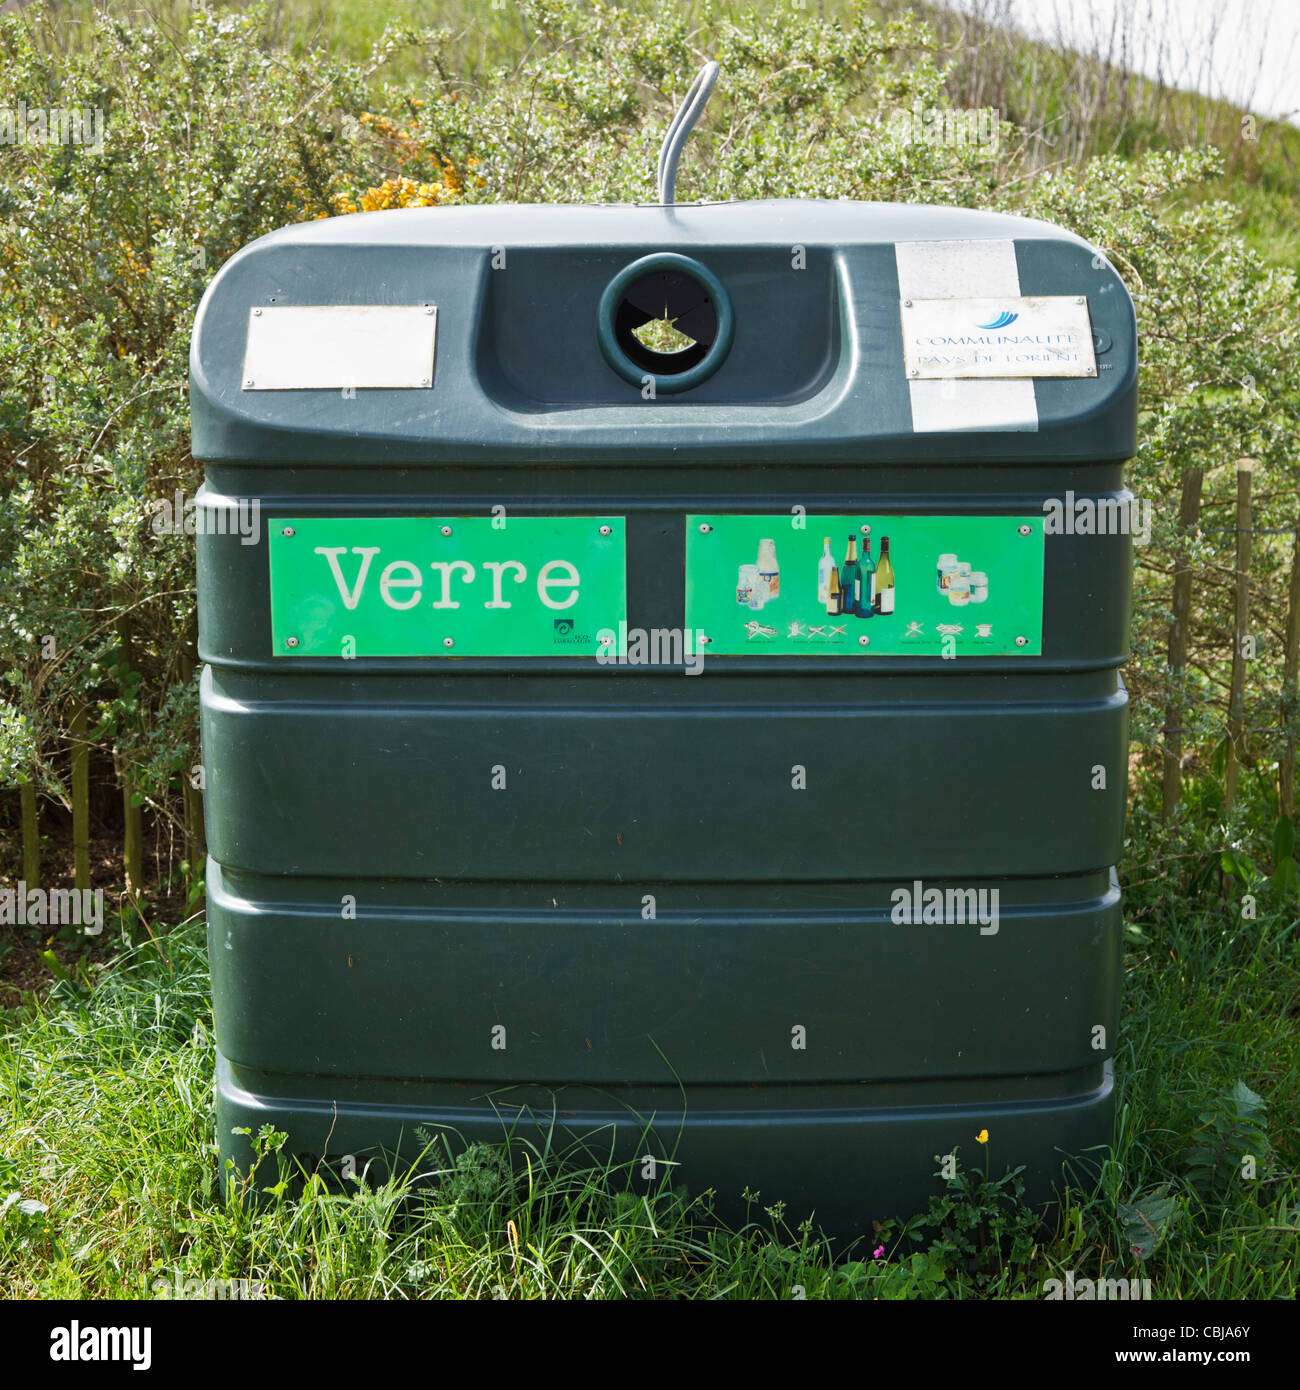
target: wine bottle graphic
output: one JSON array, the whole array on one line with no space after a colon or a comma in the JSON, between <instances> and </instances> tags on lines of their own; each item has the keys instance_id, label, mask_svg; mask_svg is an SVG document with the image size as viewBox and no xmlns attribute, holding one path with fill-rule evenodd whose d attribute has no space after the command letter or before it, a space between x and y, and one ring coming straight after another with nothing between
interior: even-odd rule
<instances>
[{"instance_id":1,"label":"wine bottle graphic","mask_svg":"<svg viewBox=\"0 0 1300 1390\"><path fill-rule=\"evenodd\" d=\"M883 616L894 613L895 591L895 576L894 569L890 556L890 539L886 535L881 542L881 554L875 573L876 611Z\"/></svg>"},{"instance_id":2,"label":"wine bottle graphic","mask_svg":"<svg viewBox=\"0 0 1300 1390\"><path fill-rule=\"evenodd\" d=\"M855 534L848 537L848 548L845 560L840 569L840 585L842 593L842 611L861 616L862 586L862 576L857 554L857 542Z\"/></svg>"},{"instance_id":3,"label":"wine bottle graphic","mask_svg":"<svg viewBox=\"0 0 1300 1390\"><path fill-rule=\"evenodd\" d=\"M877 576L877 566L871 555L871 538L865 537L863 543L863 553L861 562L862 578L862 601L859 608L859 617L870 617L876 612Z\"/></svg>"},{"instance_id":4,"label":"wine bottle graphic","mask_svg":"<svg viewBox=\"0 0 1300 1390\"><path fill-rule=\"evenodd\" d=\"M843 610L843 593L841 587L838 567L832 564L828 586L828 596L826 607L827 615L838 616Z\"/></svg>"},{"instance_id":5,"label":"wine bottle graphic","mask_svg":"<svg viewBox=\"0 0 1300 1390\"><path fill-rule=\"evenodd\" d=\"M818 603L824 606L829 602L831 572L836 568L831 549L831 537L824 537L824 549L818 565Z\"/></svg>"}]
</instances>

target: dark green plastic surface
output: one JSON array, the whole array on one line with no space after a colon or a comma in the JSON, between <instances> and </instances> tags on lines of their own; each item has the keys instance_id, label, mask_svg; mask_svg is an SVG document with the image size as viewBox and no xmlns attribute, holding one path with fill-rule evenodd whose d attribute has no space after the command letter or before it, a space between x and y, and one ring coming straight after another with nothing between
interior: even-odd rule
<instances>
[{"instance_id":1,"label":"dark green plastic surface","mask_svg":"<svg viewBox=\"0 0 1300 1390\"><path fill-rule=\"evenodd\" d=\"M1126 767L1128 537L1052 536L1045 541L1041 654L971 657L707 656L701 675L564 657L274 657L266 540L199 535L200 645L220 1142L224 1156L248 1157L232 1128L271 1122L312 1159L421 1148L420 1129L477 1141L555 1123L600 1153L672 1155L671 1182L717 1190L724 1213L742 1212L745 1186L850 1238L936 1192L935 1153L983 1164L975 1133L988 1128L994 1165L1027 1163L1031 1194L1047 1197L1065 1159L1109 1142L1122 935L1113 868L1121 850ZM1131 302L1093 248L1047 225L953 209L793 202L670 208L461 208L360 215L286 229L247 248L218 275L198 312L192 361L193 453L206 464L206 508L257 498L264 517L573 516L626 517L628 624L682 627L686 515L807 515L811 532L825 515L1039 516L1048 497L1124 497L1121 468L1134 449L1136 348ZM1013 239L1022 295L1086 295L1094 328L1110 339L1097 378L1035 381L1038 432L913 433L902 361L896 241ZM262 304L428 304L439 307L434 385L420 390L246 392L239 381L249 309ZM735 315L731 351L697 388L647 401L603 360L595 329L599 297L622 268L659 250L697 258L725 284ZM999 927L891 922L891 892L916 880L999 892Z\"/></svg>"}]
</instances>

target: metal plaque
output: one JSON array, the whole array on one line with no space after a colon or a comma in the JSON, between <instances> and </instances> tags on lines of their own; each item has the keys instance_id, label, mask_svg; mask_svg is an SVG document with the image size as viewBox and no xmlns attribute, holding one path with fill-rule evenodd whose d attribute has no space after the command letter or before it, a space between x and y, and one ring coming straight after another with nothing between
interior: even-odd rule
<instances>
[{"instance_id":1,"label":"metal plaque","mask_svg":"<svg viewBox=\"0 0 1300 1390\"><path fill-rule=\"evenodd\" d=\"M693 515L686 519L686 624L711 655L886 656L1036 655L1041 653L1044 568L1044 516L912 516L885 515L785 516ZM855 589L851 601L836 603L833 588L847 572ZM885 542L894 583L876 586ZM849 541L858 558L856 572L849 558Z\"/></svg>"},{"instance_id":2,"label":"metal plaque","mask_svg":"<svg viewBox=\"0 0 1300 1390\"><path fill-rule=\"evenodd\" d=\"M383 306L263 306L250 310L242 382L244 390L430 388L433 377L436 330L436 307L431 305Z\"/></svg>"},{"instance_id":3,"label":"metal plaque","mask_svg":"<svg viewBox=\"0 0 1300 1390\"><path fill-rule=\"evenodd\" d=\"M274 655L286 657L501 656L595 656L599 633L626 623L625 525L623 517L486 518L482 517L277 519L269 521L271 613Z\"/></svg>"},{"instance_id":4,"label":"metal plaque","mask_svg":"<svg viewBox=\"0 0 1300 1390\"><path fill-rule=\"evenodd\" d=\"M900 308L906 370L910 379L947 378L993 378L1092 377L1096 375L1093 335L1085 296L1010 296L1001 298L942 299L903 299Z\"/></svg>"}]
</instances>

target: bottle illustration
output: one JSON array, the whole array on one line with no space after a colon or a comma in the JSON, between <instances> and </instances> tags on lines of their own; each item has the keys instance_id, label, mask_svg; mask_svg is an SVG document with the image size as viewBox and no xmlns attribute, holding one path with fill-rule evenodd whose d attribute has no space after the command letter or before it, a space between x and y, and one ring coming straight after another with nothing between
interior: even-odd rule
<instances>
[{"instance_id":1,"label":"bottle illustration","mask_svg":"<svg viewBox=\"0 0 1300 1390\"><path fill-rule=\"evenodd\" d=\"M877 566L871 555L871 537L865 537L863 541L863 552L861 561L862 581L862 599L859 609L859 617L871 617L877 611Z\"/></svg>"},{"instance_id":2,"label":"bottle illustration","mask_svg":"<svg viewBox=\"0 0 1300 1390\"><path fill-rule=\"evenodd\" d=\"M761 580L766 588L766 596L769 601L779 596L780 579L774 539L760 539L758 548L757 567Z\"/></svg>"},{"instance_id":3,"label":"bottle illustration","mask_svg":"<svg viewBox=\"0 0 1300 1390\"><path fill-rule=\"evenodd\" d=\"M824 549L818 565L818 603L824 605L828 603L830 592L830 578L832 570L836 568L831 549L831 537L824 537Z\"/></svg>"},{"instance_id":4,"label":"bottle illustration","mask_svg":"<svg viewBox=\"0 0 1300 1390\"><path fill-rule=\"evenodd\" d=\"M875 584L877 612L884 616L894 613L895 589L895 574L889 552L890 543L889 536L884 536L881 542L881 551L879 561L875 571Z\"/></svg>"},{"instance_id":5,"label":"bottle illustration","mask_svg":"<svg viewBox=\"0 0 1300 1390\"><path fill-rule=\"evenodd\" d=\"M841 612L859 615L862 598L862 576L857 554L857 542L855 534L848 537L848 550L839 575L842 598Z\"/></svg>"},{"instance_id":6,"label":"bottle illustration","mask_svg":"<svg viewBox=\"0 0 1300 1390\"><path fill-rule=\"evenodd\" d=\"M737 586L737 603L753 610L761 609L764 601L760 591L760 580L757 567L752 564L739 566Z\"/></svg>"},{"instance_id":7,"label":"bottle illustration","mask_svg":"<svg viewBox=\"0 0 1300 1390\"><path fill-rule=\"evenodd\" d=\"M838 567L832 564L828 586L828 596L826 607L827 615L838 616L843 610L843 594L841 588Z\"/></svg>"}]
</instances>

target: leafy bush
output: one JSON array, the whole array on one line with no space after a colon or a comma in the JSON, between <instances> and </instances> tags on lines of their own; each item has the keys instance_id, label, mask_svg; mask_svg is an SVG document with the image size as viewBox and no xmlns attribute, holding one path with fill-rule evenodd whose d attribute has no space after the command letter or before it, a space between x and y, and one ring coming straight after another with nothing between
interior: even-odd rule
<instances>
[{"instance_id":1,"label":"leafy bush","mask_svg":"<svg viewBox=\"0 0 1300 1390\"><path fill-rule=\"evenodd\" d=\"M1128 873L1137 883L1163 874L1175 899L1227 851L1265 862L1270 828L1292 812L1286 765L1300 731L1294 656L1300 630L1283 582L1295 564L1297 439L1295 275L1266 264L1236 236L1234 208L1205 194L1219 183L1222 159L1208 147L1091 158L1043 169L1037 148L1003 119L987 141L919 133L916 115L950 112L947 65L930 29L909 12L885 22L859 4L833 18L776 6L756 15L705 5L691 15L561 0L526 0L517 16L530 41L495 69L463 61L451 32L391 30L360 63L316 49L273 51L264 8L231 13L200 7L171 21L93 16L78 42L39 5L0 20L0 52L23 101L104 111L103 149L31 144L8 147L0 171L0 661L0 778L68 807L71 754L89 746L96 777L119 786L128 883L140 887L142 808L157 831L184 822L181 855L198 863L192 541L151 528L157 505L200 482L187 442L186 353L195 304L217 267L249 240L284 223L369 209L470 202L650 199L659 138L703 55L719 59L724 77L682 162L680 198L819 197L953 203L1045 217L1090 238L1125 277L1139 312L1142 410L1131 488L1154 509L1153 535L1136 553L1132 660L1127 669L1137 776ZM1256 461L1250 634L1236 633L1233 594L1236 461ZM1246 776L1232 805L1224 795L1229 665L1235 643L1252 640L1236 755ZM1181 566L1195 574L1188 660L1172 669L1168 652L1172 575ZM1175 725L1183 742L1183 813L1171 818L1156 785ZM1204 474L1197 529L1179 530L1179 494L1194 469ZM1163 910L1156 894L1137 895L1138 913Z\"/></svg>"}]
</instances>

